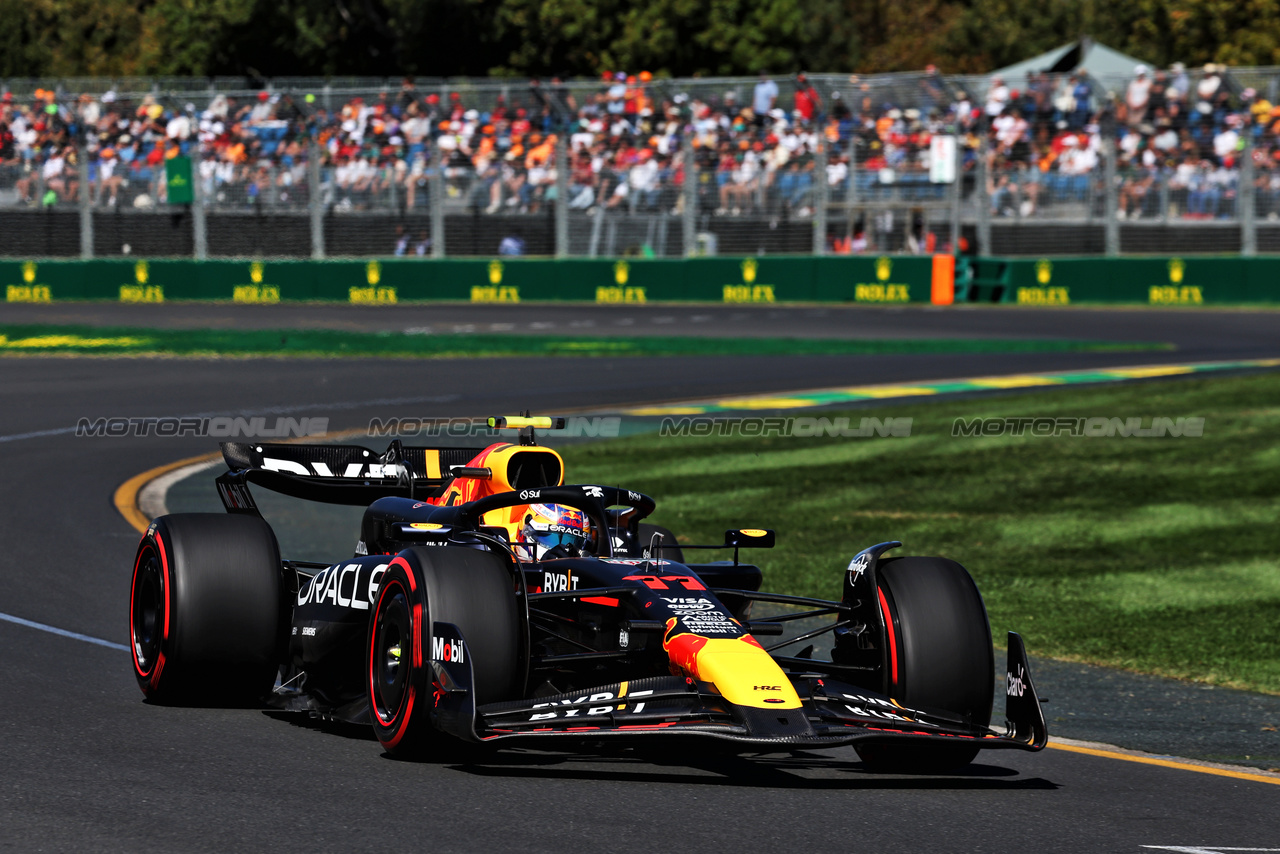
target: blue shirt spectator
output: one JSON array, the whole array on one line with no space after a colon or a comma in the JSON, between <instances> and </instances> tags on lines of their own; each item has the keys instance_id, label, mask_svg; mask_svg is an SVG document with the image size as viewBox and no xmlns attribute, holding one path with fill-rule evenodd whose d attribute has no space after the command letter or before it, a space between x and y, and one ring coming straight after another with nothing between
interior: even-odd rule
<instances>
[{"instance_id":1,"label":"blue shirt spectator","mask_svg":"<svg viewBox=\"0 0 1280 854\"><path fill-rule=\"evenodd\" d=\"M774 107L779 94L778 86L773 80L769 78L767 72L761 72L760 80L754 88L752 107L754 112L758 116L767 115Z\"/></svg>"}]
</instances>

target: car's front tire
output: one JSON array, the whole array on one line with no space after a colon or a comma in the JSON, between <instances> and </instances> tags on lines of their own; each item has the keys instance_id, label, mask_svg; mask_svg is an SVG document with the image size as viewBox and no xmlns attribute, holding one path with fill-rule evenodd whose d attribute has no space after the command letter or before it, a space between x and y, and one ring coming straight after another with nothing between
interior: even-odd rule
<instances>
[{"instance_id":1,"label":"car's front tire","mask_svg":"<svg viewBox=\"0 0 1280 854\"><path fill-rule=\"evenodd\" d=\"M448 749L448 737L434 726L431 719L434 706L433 673L430 665L433 623L442 622L456 625L462 633L473 679L476 705L513 699L522 690L524 678L520 656L522 632L510 562L499 555L467 548L409 548L395 557L381 579L370 622L366 671L373 729L382 746L392 755L425 759Z\"/></svg>"},{"instance_id":2,"label":"car's front tire","mask_svg":"<svg viewBox=\"0 0 1280 854\"><path fill-rule=\"evenodd\" d=\"M889 695L906 707L934 708L961 716L976 726L984 727L990 724L994 684L994 662L990 627L983 600L971 576L958 562L938 557L895 557L882 559L877 566L879 603L884 617L890 626ZM878 772L917 773L943 773L963 767L974 759L980 748L969 744L913 744L871 743L855 747L867 767Z\"/></svg>"}]
</instances>

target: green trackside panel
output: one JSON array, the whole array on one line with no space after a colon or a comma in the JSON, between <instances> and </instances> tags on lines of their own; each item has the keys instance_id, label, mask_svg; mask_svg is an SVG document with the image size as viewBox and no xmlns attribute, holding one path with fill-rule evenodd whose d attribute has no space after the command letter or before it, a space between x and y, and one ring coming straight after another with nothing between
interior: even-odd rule
<instances>
[{"instance_id":1,"label":"green trackside panel","mask_svg":"<svg viewBox=\"0 0 1280 854\"><path fill-rule=\"evenodd\" d=\"M1066 305L1080 303L1099 303L1169 305L1231 304L1245 301L1248 260L1236 257L1196 257L1085 258L1054 258L1009 260L1009 288L1004 301L1027 305Z\"/></svg>"},{"instance_id":2,"label":"green trackside panel","mask_svg":"<svg viewBox=\"0 0 1280 854\"><path fill-rule=\"evenodd\" d=\"M263 282L252 282L250 274L249 263L241 261L208 260L192 263L193 284L188 287L201 296L192 298L207 300L232 301L237 293L236 288L240 288L241 302L278 302L278 293L274 294L274 300L264 300L260 297L272 295L265 287ZM255 295L255 299L246 298L249 293Z\"/></svg>"},{"instance_id":3,"label":"green trackside panel","mask_svg":"<svg viewBox=\"0 0 1280 854\"><path fill-rule=\"evenodd\" d=\"M814 259L815 282L813 299L817 301L875 304L895 304L929 302L931 298L932 256L859 255L855 256L827 256Z\"/></svg>"},{"instance_id":4,"label":"green trackside panel","mask_svg":"<svg viewBox=\"0 0 1280 854\"><path fill-rule=\"evenodd\" d=\"M760 274L760 260L754 257L702 257L683 260L685 272L682 294L674 299L704 302L721 302L733 304L772 303L779 301L777 283L764 280Z\"/></svg>"},{"instance_id":5,"label":"green trackside panel","mask_svg":"<svg viewBox=\"0 0 1280 854\"><path fill-rule=\"evenodd\" d=\"M93 287L95 277L115 279L117 275L110 266L111 262L45 261L28 260L5 266L6 274L4 281L4 297L7 302L46 302L66 300L95 299L106 298L106 291L100 287ZM124 275L124 266L120 266L118 275Z\"/></svg>"},{"instance_id":6,"label":"green trackside panel","mask_svg":"<svg viewBox=\"0 0 1280 854\"><path fill-rule=\"evenodd\" d=\"M310 299L314 289L308 262L237 261L210 261L198 262L201 298L247 304L272 304L287 300Z\"/></svg>"},{"instance_id":7,"label":"green trackside panel","mask_svg":"<svg viewBox=\"0 0 1280 854\"><path fill-rule=\"evenodd\" d=\"M347 273L339 299L352 304L386 304L433 299L446 299L450 297L433 293L431 285L439 263L417 257L376 259L359 262Z\"/></svg>"},{"instance_id":8,"label":"green trackside panel","mask_svg":"<svg viewBox=\"0 0 1280 854\"><path fill-rule=\"evenodd\" d=\"M0 284L3 288L5 301L13 303L22 302L50 302L56 299L65 299L69 297L64 293L55 293L53 283L50 277L54 265L47 262L42 264L34 260L0 262Z\"/></svg>"},{"instance_id":9,"label":"green trackside panel","mask_svg":"<svg viewBox=\"0 0 1280 854\"><path fill-rule=\"evenodd\" d=\"M53 284L50 277L54 265L48 262L42 263L32 260L27 261L7 262L0 266L0 283L4 289L5 301L10 303L25 302L50 302L56 299L65 299L69 297L64 293L55 293Z\"/></svg>"},{"instance_id":10,"label":"green trackside panel","mask_svg":"<svg viewBox=\"0 0 1280 854\"><path fill-rule=\"evenodd\" d=\"M359 263L344 262L319 263L307 261L262 261L263 281L280 287L280 301L337 300L346 296L346 290L341 285L348 272L355 283L362 280ZM321 292L319 283L322 277L332 286Z\"/></svg>"},{"instance_id":11,"label":"green trackside panel","mask_svg":"<svg viewBox=\"0 0 1280 854\"><path fill-rule=\"evenodd\" d=\"M630 302L644 302L648 300L647 289L635 283L636 279L647 278L637 269L640 263L630 259L557 259L551 262L556 269L557 287L561 300L577 302L599 302L603 304Z\"/></svg>"},{"instance_id":12,"label":"green trackside panel","mask_svg":"<svg viewBox=\"0 0 1280 854\"><path fill-rule=\"evenodd\" d=\"M365 304L390 303L398 301L390 286L383 281L383 265L377 260L362 261L356 260L338 260L329 262L317 263L313 262L309 265L313 271L309 299L330 302Z\"/></svg>"},{"instance_id":13,"label":"green trackside panel","mask_svg":"<svg viewBox=\"0 0 1280 854\"><path fill-rule=\"evenodd\" d=\"M756 283L771 284L776 302L812 302L815 298L816 256L765 256L743 259L743 265L753 260L756 264L755 277ZM743 266L744 278L749 271L747 267Z\"/></svg>"},{"instance_id":14,"label":"green trackside panel","mask_svg":"<svg viewBox=\"0 0 1280 854\"><path fill-rule=\"evenodd\" d=\"M32 294L32 288L38 274L38 267L32 262L10 261L0 261L0 297L7 301L29 301ZM28 281L25 274L28 267L30 267L30 280Z\"/></svg>"},{"instance_id":15,"label":"green trackside panel","mask_svg":"<svg viewBox=\"0 0 1280 854\"><path fill-rule=\"evenodd\" d=\"M102 276L107 269L102 263L67 261L46 261L38 265L37 283L49 286L52 300L78 300L86 298L86 280L94 275Z\"/></svg>"},{"instance_id":16,"label":"green trackside panel","mask_svg":"<svg viewBox=\"0 0 1280 854\"><path fill-rule=\"evenodd\" d=\"M469 269L466 262L412 258L386 258L358 261L321 262L317 264L315 299L349 303L355 305L383 305L411 301L464 299L467 295L461 283L449 288L450 282L478 272L473 263Z\"/></svg>"},{"instance_id":17,"label":"green trackside panel","mask_svg":"<svg viewBox=\"0 0 1280 854\"><path fill-rule=\"evenodd\" d=\"M1007 286L1002 295L1001 302L1032 306L1061 306L1084 302L1135 302L1139 300L1140 290L1115 286L1112 274L1112 265L1106 259L1050 258L1033 259L1009 259L1005 261Z\"/></svg>"},{"instance_id":18,"label":"green trackside panel","mask_svg":"<svg viewBox=\"0 0 1280 854\"><path fill-rule=\"evenodd\" d=\"M616 259L557 259L561 292L566 300L584 300L597 303L622 305L687 299L684 288L684 262L677 259L620 258Z\"/></svg>"},{"instance_id":19,"label":"green trackside panel","mask_svg":"<svg viewBox=\"0 0 1280 854\"><path fill-rule=\"evenodd\" d=\"M647 301L662 302L689 301L690 297L692 269L689 262L683 259L642 259L638 260L620 259L615 262L615 282L617 271L625 269L627 281L624 285L639 288L638 295ZM637 297L624 291L623 296L624 304L629 298L633 300Z\"/></svg>"},{"instance_id":20,"label":"green trackside panel","mask_svg":"<svg viewBox=\"0 0 1280 854\"><path fill-rule=\"evenodd\" d=\"M104 300L137 303L200 300L270 303L308 300L360 304L448 300L481 302L564 301L610 304L674 301L727 303L831 302L880 304L929 302L933 259L919 256L769 256L678 259L375 259L359 261L202 261L119 258L84 261L0 260L0 282L6 302L45 302L57 300ZM1004 301L1026 305L1116 304L1178 306L1280 303L1280 257L1169 257L1001 259Z\"/></svg>"},{"instance_id":21,"label":"green trackside panel","mask_svg":"<svg viewBox=\"0 0 1280 854\"><path fill-rule=\"evenodd\" d=\"M491 258L484 269L487 287L492 287L494 278L501 277L496 287L515 288L521 301L551 301L571 298L561 286L560 273L561 266L557 261L549 259ZM478 301L476 297L488 298L488 291L476 293L471 300ZM581 293L585 297L586 289L580 287ZM500 290L499 297L505 293Z\"/></svg>"},{"instance_id":22,"label":"green trackside panel","mask_svg":"<svg viewBox=\"0 0 1280 854\"><path fill-rule=\"evenodd\" d=\"M431 266L444 268L435 286L448 294L447 298L485 303L492 302L519 302L521 297L517 284L513 284L507 276L506 264L499 260L468 259L464 260L433 261Z\"/></svg>"},{"instance_id":23,"label":"green trackside panel","mask_svg":"<svg viewBox=\"0 0 1280 854\"><path fill-rule=\"evenodd\" d=\"M456 273L449 274L458 281L450 284L450 291L458 287L459 298L478 303L510 303L558 299L558 282L555 261L540 259L496 258L460 262Z\"/></svg>"},{"instance_id":24,"label":"green trackside panel","mask_svg":"<svg viewBox=\"0 0 1280 854\"><path fill-rule=\"evenodd\" d=\"M1120 277L1127 286L1126 295L1130 289L1137 290L1134 301L1150 305L1169 306L1190 306L1241 303L1245 298L1248 260L1235 256L1210 256L1176 257L1116 259L1112 262L1113 277Z\"/></svg>"},{"instance_id":25,"label":"green trackside panel","mask_svg":"<svg viewBox=\"0 0 1280 854\"><path fill-rule=\"evenodd\" d=\"M842 256L824 256L814 260L814 300L822 302L854 302L854 286L857 276L857 265L850 263L852 259Z\"/></svg>"},{"instance_id":26,"label":"green trackside panel","mask_svg":"<svg viewBox=\"0 0 1280 854\"><path fill-rule=\"evenodd\" d=\"M469 259L463 260L444 259L425 261L425 273L413 290L415 300L460 300L464 302L519 302L530 297L520 292L521 276L517 269L514 279L510 261L499 260Z\"/></svg>"},{"instance_id":27,"label":"green trackside panel","mask_svg":"<svg viewBox=\"0 0 1280 854\"><path fill-rule=\"evenodd\" d=\"M381 260L379 274L382 286L394 288L397 302L410 301L470 301L472 287L487 284L488 262L481 260L399 258Z\"/></svg>"},{"instance_id":28,"label":"green trackside panel","mask_svg":"<svg viewBox=\"0 0 1280 854\"><path fill-rule=\"evenodd\" d=\"M83 292L84 298L117 301L127 303L159 303L171 300L188 300L200 298L199 292L193 290L196 280L193 261L161 261L139 258L131 260L127 259L85 262L82 266L85 270Z\"/></svg>"},{"instance_id":29,"label":"green trackside panel","mask_svg":"<svg viewBox=\"0 0 1280 854\"><path fill-rule=\"evenodd\" d=\"M305 261L262 261L261 266L263 283L279 287L280 301L305 301L317 298L317 279L329 265ZM251 283L254 270L250 265L249 271Z\"/></svg>"},{"instance_id":30,"label":"green trackside panel","mask_svg":"<svg viewBox=\"0 0 1280 854\"><path fill-rule=\"evenodd\" d=\"M1251 303L1280 303L1280 256L1264 256L1247 259L1244 292L1245 301Z\"/></svg>"}]
</instances>

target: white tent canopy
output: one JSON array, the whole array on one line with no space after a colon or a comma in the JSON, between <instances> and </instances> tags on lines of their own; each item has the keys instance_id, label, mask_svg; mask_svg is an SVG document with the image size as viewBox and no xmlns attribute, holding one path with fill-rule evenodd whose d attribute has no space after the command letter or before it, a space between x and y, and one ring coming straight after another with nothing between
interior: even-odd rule
<instances>
[{"instance_id":1,"label":"white tent canopy","mask_svg":"<svg viewBox=\"0 0 1280 854\"><path fill-rule=\"evenodd\" d=\"M1029 73L1038 71L1053 73L1068 73L1080 68L1085 69L1090 76L1096 78L1132 77L1134 67L1144 61L1097 43L1086 37L1039 55L991 72L991 77L999 76L1007 83L1014 86L1020 85Z\"/></svg>"}]
</instances>

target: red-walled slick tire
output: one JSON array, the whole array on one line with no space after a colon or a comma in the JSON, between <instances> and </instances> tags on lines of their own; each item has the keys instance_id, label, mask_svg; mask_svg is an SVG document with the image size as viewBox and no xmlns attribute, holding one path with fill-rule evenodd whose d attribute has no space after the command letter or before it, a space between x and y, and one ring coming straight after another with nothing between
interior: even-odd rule
<instances>
[{"instance_id":1,"label":"red-walled slick tire","mask_svg":"<svg viewBox=\"0 0 1280 854\"><path fill-rule=\"evenodd\" d=\"M276 540L269 526L258 517L215 514L175 514L154 519L139 544L131 584L130 607L130 644L135 678L149 701L165 703L243 704L269 692L276 672L283 625L281 567Z\"/></svg>"},{"instance_id":2,"label":"red-walled slick tire","mask_svg":"<svg viewBox=\"0 0 1280 854\"><path fill-rule=\"evenodd\" d=\"M938 709L962 716L974 725L984 727L990 724L994 685L994 665L990 626L982 598L970 574L957 562L938 557L896 557L883 559L878 565L880 605L889 622L890 697L905 706ZM855 746L864 763L874 771L894 773L944 773L968 765L978 753L979 747L963 744L872 744Z\"/></svg>"},{"instance_id":3,"label":"red-walled slick tire","mask_svg":"<svg viewBox=\"0 0 1280 854\"><path fill-rule=\"evenodd\" d=\"M472 672L476 706L510 699L518 694L525 676L520 670L521 628L510 561L495 554L467 548L409 548L394 558L382 577L370 619L366 668L372 726L382 746L394 756L428 758L460 744L436 729L431 720L435 701L431 655L432 625L436 622L452 623L462 631Z\"/></svg>"}]
</instances>

